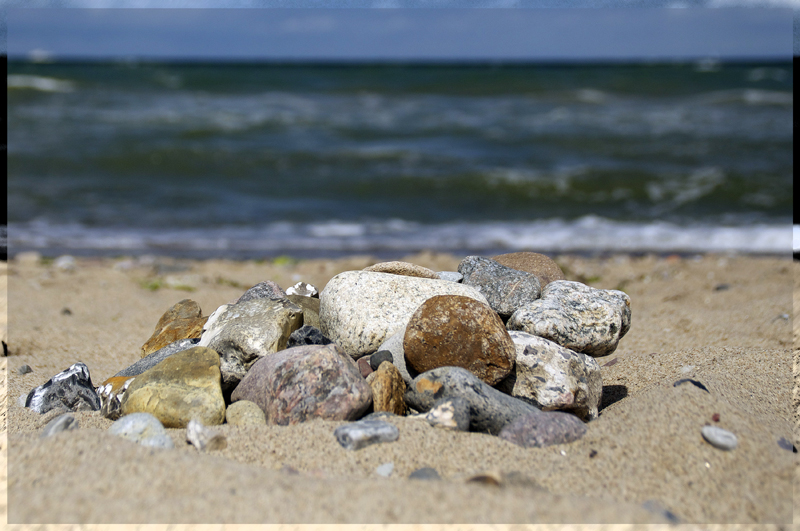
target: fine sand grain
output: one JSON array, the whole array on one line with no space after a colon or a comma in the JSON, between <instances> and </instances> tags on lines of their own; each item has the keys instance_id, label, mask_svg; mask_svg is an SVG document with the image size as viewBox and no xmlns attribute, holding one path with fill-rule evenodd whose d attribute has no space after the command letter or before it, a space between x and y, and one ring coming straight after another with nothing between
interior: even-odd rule
<instances>
[{"instance_id":1,"label":"fine sand grain","mask_svg":"<svg viewBox=\"0 0 800 531\"><path fill-rule=\"evenodd\" d=\"M163 311L185 297L198 301L205 315L267 278L287 288L301 279L322 288L334 274L376 263L371 257L277 263L166 260L80 259L74 271L61 271L48 261L10 261L1 278L8 281L9 356L1 367L7 375L7 445L3 433L0 442L8 451L8 517L10 523L666 523L675 516L685 523L791 524L794 476L800 474L795 453L777 444L782 437L798 446L800 400L792 379L792 277L799 267L789 259L712 255L688 258L618 256L601 259L557 257L568 278L602 288L623 289L632 299L632 328L614 353L598 360L603 372L604 396L600 415L579 442L539 449L525 449L486 434L448 432L409 418L390 419L402 432L399 441L347 452L336 443L332 430L343 423L317 420L294 426L250 428L219 425L229 444L225 450L201 453L185 442L185 430L169 430L177 449L153 451L106 434L111 422L94 412L77 413L81 429L41 440L38 434L55 413L39 415L19 406L16 399L78 360L88 364L95 385L135 361ZM740 445L731 452L717 450L703 440L699 430L710 423L736 433ZM436 270L455 270L461 257L427 253L401 259ZM408 480L410 472L425 466L437 469L442 481ZM466 482L481 473L499 479L499 484ZM375 470L384 463L394 463L390 478L382 478ZM702 382L708 392L689 383L673 386L682 377ZM26 363L34 372L20 376L16 370ZM795 274L794 298L797 303L800 281ZM800 353L793 350L796 375Z\"/></svg>"}]
</instances>

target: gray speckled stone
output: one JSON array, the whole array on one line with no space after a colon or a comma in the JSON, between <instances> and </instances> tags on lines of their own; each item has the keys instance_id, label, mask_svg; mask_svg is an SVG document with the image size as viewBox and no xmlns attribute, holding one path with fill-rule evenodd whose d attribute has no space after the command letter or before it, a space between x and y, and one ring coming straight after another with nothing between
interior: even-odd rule
<instances>
[{"instance_id":1,"label":"gray speckled stone","mask_svg":"<svg viewBox=\"0 0 800 531\"><path fill-rule=\"evenodd\" d=\"M113 423L109 428L108 432L144 446L166 448L174 448L174 443L159 420L151 414L147 413L132 413L121 418Z\"/></svg>"},{"instance_id":2,"label":"gray speckled stone","mask_svg":"<svg viewBox=\"0 0 800 531\"><path fill-rule=\"evenodd\" d=\"M562 410L572 413L586 421L592 420L598 416L598 409L602 396L602 378L599 364L592 357L569 350L549 340L520 331L509 331L516 348L516 362L511 374L495 387L512 396L529 401L546 411L553 410Z\"/></svg>"},{"instance_id":3,"label":"gray speckled stone","mask_svg":"<svg viewBox=\"0 0 800 531\"><path fill-rule=\"evenodd\" d=\"M195 347L199 342L201 338L192 338L190 339L182 339L174 342L159 350L152 353L141 359L132 365L116 373L113 377L130 376L135 376L140 374L153 367L171 355Z\"/></svg>"},{"instance_id":4,"label":"gray speckled stone","mask_svg":"<svg viewBox=\"0 0 800 531\"><path fill-rule=\"evenodd\" d=\"M58 407L63 407L72 411L92 410L96 411L101 408L101 402L92 383L88 367L83 363L79 362L72 365L67 369L55 375L45 383L31 390L26 397L25 406L41 414Z\"/></svg>"},{"instance_id":5,"label":"gray speckled stone","mask_svg":"<svg viewBox=\"0 0 800 531\"><path fill-rule=\"evenodd\" d=\"M357 450L376 443L396 441L399 437L399 430L393 425L387 422L376 420L362 420L362 421L350 423L340 426L334 431L334 435L341 446L349 450Z\"/></svg>"},{"instance_id":6,"label":"gray speckled stone","mask_svg":"<svg viewBox=\"0 0 800 531\"><path fill-rule=\"evenodd\" d=\"M285 298L287 295L278 284L271 280L267 280L256 285L247 290L235 303L241 303L258 299L278 299Z\"/></svg>"},{"instance_id":7,"label":"gray speckled stone","mask_svg":"<svg viewBox=\"0 0 800 531\"><path fill-rule=\"evenodd\" d=\"M508 330L521 330L537 336L543 337L571 350L598 357L610 354L616 349L619 341L629 331L631 318L629 295L617 290L603 290L590 287L578 282L566 281L553 281L546 286L540 299L529 303L516 310L507 323Z\"/></svg>"},{"instance_id":8,"label":"gray speckled stone","mask_svg":"<svg viewBox=\"0 0 800 531\"><path fill-rule=\"evenodd\" d=\"M457 367L441 367L426 372L416 377L406 392L406 403L418 411L429 411L439 399L453 397L463 398L469 406L470 422L470 430L498 434L503 427L517 417L533 412L540 412L537 408L523 401L505 394L489 386L467 370Z\"/></svg>"},{"instance_id":9,"label":"gray speckled stone","mask_svg":"<svg viewBox=\"0 0 800 531\"><path fill-rule=\"evenodd\" d=\"M462 282L464 277L462 274L456 271L443 271L437 273L440 279L458 283Z\"/></svg>"},{"instance_id":10,"label":"gray speckled stone","mask_svg":"<svg viewBox=\"0 0 800 531\"><path fill-rule=\"evenodd\" d=\"M462 260L458 267L458 271L463 275L463 284L476 287L487 299L492 309L502 316L507 317L523 305L533 301L539 298L541 291L539 280L535 275L504 266L493 260L478 256L468 256Z\"/></svg>"},{"instance_id":11,"label":"gray speckled stone","mask_svg":"<svg viewBox=\"0 0 800 531\"><path fill-rule=\"evenodd\" d=\"M209 317L198 345L214 349L220 356L220 370L222 374L222 386L223 392L231 390L238 384L255 362L269 354L285 349L291 334L302 325L303 315L301 308L286 299L257 298L232 305L224 305L219 308Z\"/></svg>"},{"instance_id":12,"label":"gray speckled stone","mask_svg":"<svg viewBox=\"0 0 800 531\"><path fill-rule=\"evenodd\" d=\"M405 326L413 313L425 300L436 295L460 295L469 297L488 304L484 296L473 287L442 280L412 277L369 271L348 271L337 275L329 281L320 296L320 327L323 333L354 359L376 352L385 340Z\"/></svg>"}]
</instances>

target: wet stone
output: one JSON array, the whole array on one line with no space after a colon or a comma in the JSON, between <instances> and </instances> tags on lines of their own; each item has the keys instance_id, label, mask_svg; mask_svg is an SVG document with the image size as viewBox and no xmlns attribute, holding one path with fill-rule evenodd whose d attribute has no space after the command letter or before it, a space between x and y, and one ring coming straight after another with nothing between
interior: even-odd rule
<instances>
[{"instance_id":1,"label":"wet stone","mask_svg":"<svg viewBox=\"0 0 800 531\"><path fill-rule=\"evenodd\" d=\"M55 408L62 407L72 411L95 411L101 409L101 402L92 383L88 367L83 363L79 362L54 376L44 384L35 388L29 392L25 400L25 406L41 414Z\"/></svg>"},{"instance_id":2,"label":"wet stone","mask_svg":"<svg viewBox=\"0 0 800 531\"><path fill-rule=\"evenodd\" d=\"M378 420L362 420L362 421L346 424L339 427L334 431L334 435L341 446L348 450L357 450L373 444L385 442L391 442L396 441L399 437L399 430L392 424Z\"/></svg>"},{"instance_id":3,"label":"wet stone","mask_svg":"<svg viewBox=\"0 0 800 531\"><path fill-rule=\"evenodd\" d=\"M731 432L715 426L704 426L701 430L702 437L710 444L716 448L727 451L732 450L738 445L738 440L735 434Z\"/></svg>"},{"instance_id":4,"label":"wet stone","mask_svg":"<svg viewBox=\"0 0 800 531\"><path fill-rule=\"evenodd\" d=\"M478 256L467 256L459 265L458 270L463 276L463 284L476 287L486 298L493 310L503 317L508 317L522 306L539 298L541 291L539 280L535 275L507 267L493 260Z\"/></svg>"},{"instance_id":5,"label":"wet stone","mask_svg":"<svg viewBox=\"0 0 800 531\"><path fill-rule=\"evenodd\" d=\"M161 423L156 417L148 413L134 413L125 416L114 422L109 429L109 433L116 435L141 445L149 447L173 448L174 444Z\"/></svg>"},{"instance_id":6,"label":"wet stone","mask_svg":"<svg viewBox=\"0 0 800 531\"><path fill-rule=\"evenodd\" d=\"M44 428L40 436L42 438L48 437L60 432L79 429L79 423L72 413L67 413L58 416L51 420Z\"/></svg>"},{"instance_id":7,"label":"wet stone","mask_svg":"<svg viewBox=\"0 0 800 531\"><path fill-rule=\"evenodd\" d=\"M587 426L577 417L568 413L556 411L538 412L519 417L504 427L498 436L503 439L523 447L544 447L559 444L569 443L579 439L587 432Z\"/></svg>"}]
</instances>

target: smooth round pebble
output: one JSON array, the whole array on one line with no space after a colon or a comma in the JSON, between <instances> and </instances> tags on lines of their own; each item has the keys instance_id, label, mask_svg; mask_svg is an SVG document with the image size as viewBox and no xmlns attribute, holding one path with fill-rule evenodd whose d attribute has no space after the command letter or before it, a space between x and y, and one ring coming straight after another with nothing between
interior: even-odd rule
<instances>
[{"instance_id":1,"label":"smooth round pebble","mask_svg":"<svg viewBox=\"0 0 800 531\"><path fill-rule=\"evenodd\" d=\"M442 480L439 474L433 467L424 467L414 471L409 475L409 479L428 480Z\"/></svg>"},{"instance_id":2,"label":"smooth round pebble","mask_svg":"<svg viewBox=\"0 0 800 531\"><path fill-rule=\"evenodd\" d=\"M393 364L393 358L391 352L387 350L380 350L369 357L369 363L373 371L377 371L378 368L383 361L387 361Z\"/></svg>"},{"instance_id":3,"label":"smooth round pebble","mask_svg":"<svg viewBox=\"0 0 800 531\"><path fill-rule=\"evenodd\" d=\"M113 423L108 431L113 434L144 446L152 447L173 448L174 444L161 423L155 416L149 413L140 412L126 415Z\"/></svg>"},{"instance_id":4,"label":"smooth round pebble","mask_svg":"<svg viewBox=\"0 0 800 531\"><path fill-rule=\"evenodd\" d=\"M261 426L266 425L266 416L263 410L254 402L246 400L240 400L231 404L226 411L226 419L228 424L233 425L257 425Z\"/></svg>"},{"instance_id":5,"label":"smooth round pebble","mask_svg":"<svg viewBox=\"0 0 800 531\"><path fill-rule=\"evenodd\" d=\"M703 438L714 447L724 450L732 450L737 446L738 442L737 437L732 433L726 430L713 426L704 426L701 431Z\"/></svg>"}]
</instances>

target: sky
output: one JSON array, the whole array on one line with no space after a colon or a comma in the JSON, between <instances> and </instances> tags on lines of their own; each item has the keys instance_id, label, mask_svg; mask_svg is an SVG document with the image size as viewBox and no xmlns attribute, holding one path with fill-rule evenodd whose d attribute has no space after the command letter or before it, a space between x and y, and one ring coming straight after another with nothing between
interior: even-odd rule
<instances>
[{"instance_id":1,"label":"sky","mask_svg":"<svg viewBox=\"0 0 800 531\"><path fill-rule=\"evenodd\" d=\"M464 9L447 8L389 9L260 9L23 9L12 7L7 10L7 52L10 58L88 58L298 60L563 60L721 58L790 58L793 48L793 10L786 7L640 9L636 8ZM669 5L691 5L734 0L673 0ZM60 0L64 4L102 5L102 0ZM774 5L785 5L792 0L772 0ZM243 5L245 0L216 3ZM388 4L401 0L381 0Z\"/></svg>"}]
</instances>

